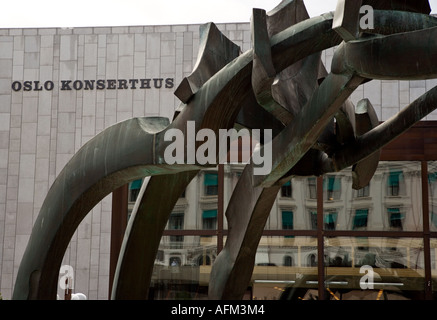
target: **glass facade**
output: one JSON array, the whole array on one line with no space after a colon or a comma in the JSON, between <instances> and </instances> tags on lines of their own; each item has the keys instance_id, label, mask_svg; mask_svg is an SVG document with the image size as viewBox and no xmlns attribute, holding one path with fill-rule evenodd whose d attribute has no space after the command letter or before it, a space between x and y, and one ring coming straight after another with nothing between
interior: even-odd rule
<instances>
[{"instance_id":1,"label":"glass facade","mask_svg":"<svg viewBox=\"0 0 437 320\"><path fill-rule=\"evenodd\" d=\"M437 161L428 162L428 186L429 208L429 220L430 230L436 232L437 230Z\"/></svg>"},{"instance_id":2,"label":"glass facade","mask_svg":"<svg viewBox=\"0 0 437 320\"><path fill-rule=\"evenodd\" d=\"M325 267L326 295L327 299L344 300L399 300L424 299L424 270L423 239L416 238L340 237L330 237L325 239Z\"/></svg>"},{"instance_id":3,"label":"glass facade","mask_svg":"<svg viewBox=\"0 0 437 320\"><path fill-rule=\"evenodd\" d=\"M257 251L255 265L252 277L252 299L257 300L270 300L296 298L300 298L311 295L317 296L317 259L318 253L317 238L313 237L302 237L298 236L290 238L286 237L264 236L261 240Z\"/></svg>"},{"instance_id":4,"label":"glass facade","mask_svg":"<svg viewBox=\"0 0 437 320\"><path fill-rule=\"evenodd\" d=\"M294 300L300 299L351 300L414 300L437 299L437 161L381 161L369 184L360 190L353 190L352 185L353 174L351 168L321 177L295 177L281 187L271 211L256 253L254 269L244 299ZM220 177L215 170L201 171L181 196L168 222L156 259L150 293L150 299L207 299L211 268L220 250L226 242L227 224L223 214L218 211L217 201L221 196L224 201L224 211L243 168L237 165L225 165L223 182L224 192L220 193Z\"/></svg>"},{"instance_id":5,"label":"glass facade","mask_svg":"<svg viewBox=\"0 0 437 320\"><path fill-rule=\"evenodd\" d=\"M428 211L429 215L428 219L430 232L431 236L430 243L430 271L432 279L432 290L433 296L436 300L437 294L437 178L437 161L431 161L427 163L427 177L428 181L427 185L428 191Z\"/></svg>"},{"instance_id":6,"label":"glass facade","mask_svg":"<svg viewBox=\"0 0 437 320\"><path fill-rule=\"evenodd\" d=\"M423 231L422 209L421 162L399 161L401 162L381 162L372 179L367 186L359 190L352 189L352 172L349 168L337 174L325 176L323 180L323 194L324 226L325 230L350 230L373 231Z\"/></svg>"},{"instance_id":7,"label":"glass facade","mask_svg":"<svg viewBox=\"0 0 437 320\"><path fill-rule=\"evenodd\" d=\"M149 295L151 299L169 299L173 300L198 299L206 299L208 294L208 289L209 277L211 270L211 265L217 255L217 241L216 237L187 236L182 236L184 241L179 241L172 236L163 236L155 263Z\"/></svg>"}]
</instances>

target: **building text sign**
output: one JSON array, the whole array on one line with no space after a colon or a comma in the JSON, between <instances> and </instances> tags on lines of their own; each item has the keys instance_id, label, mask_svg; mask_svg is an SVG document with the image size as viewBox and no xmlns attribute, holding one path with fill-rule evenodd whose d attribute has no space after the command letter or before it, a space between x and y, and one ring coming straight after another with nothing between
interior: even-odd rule
<instances>
[{"instance_id":1,"label":"building text sign","mask_svg":"<svg viewBox=\"0 0 437 320\"><path fill-rule=\"evenodd\" d=\"M121 90L132 89L130 90L139 89L172 89L174 86L174 78L146 78L142 79L108 79L86 80L60 80L57 88L62 91L81 90ZM13 81L11 87L14 92L24 91L53 91L56 87L55 82L51 80L43 81L36 81L27 80L25 81Z\"/></svg>"}]
</instances>

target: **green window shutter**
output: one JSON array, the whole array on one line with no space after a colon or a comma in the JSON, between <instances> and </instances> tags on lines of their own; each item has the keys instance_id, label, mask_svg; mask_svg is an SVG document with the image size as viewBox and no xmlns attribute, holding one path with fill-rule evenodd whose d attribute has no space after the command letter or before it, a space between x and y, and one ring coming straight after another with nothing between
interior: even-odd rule
<instances>
[{"instance_id":1,"label":"green window shutter","mask_svg":"<svg viewBox=\"0 0 437 320\"><path fill-rule=\"evenodd\" d=\"M323 188L324 190L335 191L340 191L341 189L341 178L333 176L332 176L325 178L323 181Z\"/></svg>"},{"instance_id":2,"label":"green window shutter","mask_svg":"<svg viewBox=\"0 0 437 320\"><path fill-rule=\"evenodd\" d=\"M389 208L387 209L388 213L393 214L400 213L400 208Z\"/></svg>"},{"instance_id":3,"label":"green window shutter","mask_svg":"<svg viewBox=\"0 0 437 320\"><path fill-rule=\"evenodd\" d=\"M390 172L387 183L388 183L388 186L398 186L400 181L402 181L403 177L403 175L402 171L392 171L394 172Z\"/></svg>"},{"instance_id":4,"label":"green window shutter","mask_svg":"<svg viewBox=\"0 0 437 320\"><path fill-rule=\"evenodd\" d=\"M218 185L218 175L214 173L205 173L204 178L204 185L207 186L214 186Z\"/></svg>"},{"instance_id":5,"label":"green window shutter","mask_svg":"<svg viewBox=\"0 0 437 320\"><path fill-rule=\"evenodd\" d=\"M437 181L437 173L429 173L428 176L428 182L431 184Z\"/></svg>"},{"instance_id":6,"label":"green window shutter","mask_svg":"<svg viewBox=\"0 0 437 320\"><path fill-rule=\"evenodd\" d=\"M390 227L400 229L402 230L403 226L403 224L404 214L402 213L401 212L400 208L388 208L387 210L388 214L388 218L390 226Z\"/></svg>"},{"instance_id":7,"label":"green window shutter","mask_svg":"<svg viewBox=\"0 0 437 320\"><path fill-rule=\"evenodd\" d=\"M141 188L142 183L142 179L140 179L132 181L129 188L132 190L136 190Z\"/></svg>"},{"instance_id":8,"label":"green window shutter","mask_svg":"<svg viewBox=\"0 0 437 320\"><path fill-rule=\"evenodd\" d=\"M359 209L355 211L355 215L353 223L353 229L367 226L368 218L368 209Z\"/></svg>"},{"instance_id":9,"label":"green window shutter","mask_svg":"<svg viewBox=\"0 0 437 320\"><path fill-rule=\"evenodd\" d=\"M282 211L282 228L285 229L293 229L293 212L291 211Z\"/></svg>"},{"instance_id":10,"label":"green window shutter","mask_svg":"<svg viewBox=\"0 0 437 320\"><path fill-rule=\"evenodd\" d=\"M333 223L335 224L337 219L338 213L336 212L331 212L324 214L324 223L330 224L328 223Z\"/></svg>"},{"instance_id":11,"label":"green window shutter","mask_svg":"<svg viewBox=\"0 0 437 320\"><path fill-rule=\"evenodd\" d=\"M204 210L202 216L203 219L216 218L217 216L217 211L216 209L214 210Z\"/></svg>"},{"instance_id":12,"label":"green window shutter","mask_svg":"<svg viewBox=\"0 0 437 320\"><path fill-rule=\"evenodd\" d=\"M399 220L403 218L403 216L400 211L400 208L389 208L387 209L390 216L390 220Z\"/></svg>"}]
</instances>

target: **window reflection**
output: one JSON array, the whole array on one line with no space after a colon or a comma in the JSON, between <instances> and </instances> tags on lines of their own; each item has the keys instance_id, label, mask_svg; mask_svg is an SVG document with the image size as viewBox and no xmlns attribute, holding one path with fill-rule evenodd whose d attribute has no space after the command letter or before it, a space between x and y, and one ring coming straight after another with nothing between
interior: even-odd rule
<instances>
[{"instance_id":1,"label":"window reflection","mask_svg":"<svg viewBox=\"0 0 437 320\"><path fill-rule=\"evenodd\" d=\"M368 185L358 190L356 190L356 197L359 198L369 197L370 191L370 185Z\"/></svg>"},{"instance_id":2,"label":"window reflection","mask_svg":"<svg viewBox=\"0 0 437 320\"><path fill-rule=\"evenodd\" d=\"M429 201L429 205L430 231L437 231L437 161L428 162L428 187Z\"/></svg>"},{"instance_id":3,"label":"window reflection","mask_svg":"<svg viewBox=\"0 0 437 320\"><path fill-rule=\"evenodd\" d=\"M323 181L323 185L324 199L327 200L336 200L340 199L342 194L341 191L341 177L333 176L326 176Z\"/></svg>"},{"instance_id":4,"label":"window reflection","mask_svg":"<svg viewBox=\"0 0 437 320\"><path fill-rule=\"evenodd\" d=\"M398 196L405 193L404 192L405 188L403 175L403 171L393 171L389 173L387 180L387 194L390 196ZM401 191L402 188L402 193Z\"/></svg>"},{"instance_id":5,"label":"window reflection","mask_svg":"<svg viewBox=\"0 0 437 320\"><path fill-rule=\"evenodd\" d=\"M437 239L433 238L430 242L430 247L431 253L430 251L431 265L432 284L433 298L435 300L437 300Z\"/></svg>"},{"instance_id":6,"label":"window reflection","mask_svg":"<svg viewBox=\"0 0 437 320\"><path fill-rule=\"evenodd\" d=\"M183 299L207 299L209 277L211 270L211 266L215 260L217 255L216 238L205 238L198 236L185 236L183 242L175 241L174 236L164 236L161 241L155 262L150 289L150 299L176 300Z\"/></svg>"},{"instance_id":7,"label":"window reflection","mask_svg":"<svg viewBox=\"0 0 437 320\"><path fill-rule=\"evenodd\" d=\"M363 208L365 209L356 209L353 221L352 230L364 230L367 228L368 220L369 209L367 208Z\"/></svg>"},{"instance_id":8,"label":"window reflection","mask_svg":"<svg viewBox=\"0 0 437 320\"><path fill-rule=\"evenodd\" d=\"M308 178L307 182L308 184L308 193L309 199L317 199L317 193L316 182L316 178L312 177L313 178Z\"/></svg>"},{"instance_id":9,"label":"window reflection","mask_svg":"<svg viewBox=\"0 0 437 320\"><path fill-rule=\"evenodd\" d=\"M214 209L210 210L204 210L202 214L202 228L205 230L215 230L217 225L217 209Z\"/></svg>"},{"instance_id":10,"label":"window reflection","mask_svg":"<svg viewBox=\"0 0 437 320\"><path fill-rule=\"evenodd\" d=\"M172 212L169 218L168 225L168 229L171 230L180 230L184 229L184 213L182 212ZM174 236L170 236L170 245L172 249L182 248L184 239L184 235L172 235Z\"/></svg>"},{"instance_id":11,"label":"window reflection","mask_svg":"<svg viewBox=\"0 0 437 320\"><path fill-rule=\"evenodd\" d=\"M252 299L259 300L274 300L283 298L287 291L292 289L295 295L302 300L306 294L308 298L311 292L313 297L317 297L317 282L312 281L317 278L317 239L310 237L296 237L292 238L276 237L271 237L263 236L256 253L255 264L251 282L252 292ZM302 283L301 279L312 279Z\"/></svg>"},{"instance_id":12,"label":"window reflection","mask_svg":"<svg viewBox=\"0 0 437 320\"><path fill-rule=\"evenodd\" d=\"M205 173L204 176L204 195L209 196L217 195L218 193L218 174L216 173Z\"/></svg>"},{"instance_id":13,"label":"window reflection","mask_svg":"<svg viewBox=\"0 0 437 320\"><path fill-rule=\"evenodd\" d=\"M281 197L291 198L292 196L292 188L291 181L287 181L284 185L281 186Z\"/></svg>"},{"instance_id":14,"label":"window reflection","mask_svg":"<svg viewBox=\"0 0 437 320\"><path fill-rule=\"evenodd\" d=\"M401 231L422 231L422 187L421 162L403 162L380 162L374 176L368 185L359 190L352 189L352 173L350 168L334 174L323 176L323 190L317 191L317 177L295 177L281 187L271 211L265 229L276 236L262 236L256 255L250 290L244 298L263 299L318 299L318 264L324 264L326 287L325 299L424 299L424 267L425 256L422 238L416 233L417 238L403 238ZM210 232L193 235L172 233L163 238L157 257L153 279L154 299L206 298L211 267L217 256L217 237ZM200 179L189 187L185 198L179 199L166 227L170 230L216 230L218 226L217 215L217 173L210 171L199 173ZM437 232L437 162L430 162L428 168L429 210L430 230ZM318 261L317 238L305 236L307 231L313 237L320 228L330 232L324 241L325 248L323 261ZM437 297L437 240L431 238L431 270L434 283L433 289ZM366 267L375 272L375 285L373 290L363 290L360 286L360 280L365 274ZM398 238L376 238L362 231L395 231ZM317 225L317 195L323 195L323 227ZM339 238L334 231L358 231L366 237ZM225 203L236 181L224 182ZM224 173L233 179L239 175L230 170Z\"/></svg>"},{"instance_id":15,"label":"window reflection","mask_svg":"<svg viewBox=\"0 0 437 320\"><path fill-rule=\"evenodd\" d=\"M325 299L332 300L401 300L424 299L424 266L423 243L422 239L408 238L388 238L330 237L325 239L324 259L325 281ZM293 239L286 239L278 237L263 237L257 251L255 268L252 276L253 299L309 300L318 298L317 253L316 239L308 237L297 237ZM432 246L437 248L437 240Z\"/></svg>"},{"instance_id":16,"label":"window reflection","mask_svg":"<svg viewBox=\"0 0 437 320\"><path fill-rule=\"evenodd\" d=\"M406 238L353 238L331 237L325 239L325 275L327 299L336 300L401 300L424 299L424 266L423 243L422 239Z\"/></svg>"},{"instance_id":17,"label":"window reflection","mask_svg":"<svg viewBox=\"0 0 437 320\"><path fill-rule=\"evenodd\" d=\"M326 230L386 231L422 231L421 167L420 162L404 162L381 162L369 184L360 190L352 190L352 174L351 169L346 169L334 175L324 179L324 218Z\"/></svg>"},{"instance_id":18,"label":"window reflection","mask_svg":"<svg viewBox=\"0 0 437 320\"><path fill-rule=\"evenodd\" d=\"M401 231L403 228L403 223L404 215L405 214L401 213L401 208L397 207L393 207L391 208L387 208L387 212L388 216L390 229L394 230L398 230Z\"/></svg>"}]
</instances>

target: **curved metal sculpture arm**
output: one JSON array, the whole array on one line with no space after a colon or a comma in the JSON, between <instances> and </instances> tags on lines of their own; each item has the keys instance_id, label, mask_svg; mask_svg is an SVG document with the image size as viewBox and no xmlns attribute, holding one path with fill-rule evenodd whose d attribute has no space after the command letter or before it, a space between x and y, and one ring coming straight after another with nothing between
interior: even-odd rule
<instances>
[{"instance_id":1,"label":"curved metal sculpture arm","mask_svg":"<svg viewBox=\"0 0 437 320\"><path fill-rule=\"evenodd\" d=\"M333 13L331 12L300 22L272 36L270 40L273 64L277 73L298 61L310 55L335 46L341 43L341 37L332 29Z\"/></svg>"},{"instance_id":2,"label":"curved metal sculpture arm","mask_svg":"<svg viewBox=\"0 0 437 320\"><path fill-rule=\"evenodd\" d=\"M374 24L379 28L371 29L366 29L365 31L370 34L374 33L382 35L389 35L398 33L402 33L431 28L437 26L437 18L434 17L427 14L417 13L404 11L376 10L374 10Z\"/></svg>"},{"instance_id":3,"label":"curved metal sculpture arm","mask_svg":"<svg viewBox=\"0 0 437 320\"><path fill-rule=\"evenodd\" d=\"M151 177L143 194L140 193L138 203L130 218L120 252L112 289L112 299L147 299L148 295L149 287L156 256L163 231L167 223L169 216L181 194L189 183L196 175L198 171L189 171L178 173Z\"/></svg>"},{"instance_id":4,"label":"curved metal sculpture arm","mask_svg":"<svg viewBox=\"0 0 437 320\"><path fill-rule=\"evenodd\" d=\"M213 23L209 23L200 26L200 42L199 46L198 59L194 67L193 71L189 76L184 78L177 88L174 93L183 103L187 103L210 77L240 54L240 47L235 44L224 36Z\"/></svg>"},{"instance_id":5,"label":"curved metal sculpture arm","mask_svg":"<svg viewBox=\"0 0 437 320\"><path fill-rule=\"evenodd\" d=\"M33 228L31 236L18 272L13 298L18 299L34 298L39 299L52 299L56 298L57 276L65 249L78 225L88 212L102 199L110 192L134 179L140 178L146 175L163 174L170 169L155 161L155 134L166 127L168 120L139 118L125 121L107 129L84 145L67 164L53 184L43 204ZM197 168L188 165L169 168L174 172ZM144 146L138 149L137 145ZM29 289L29 281L32 285Z\"/></svg>"},{"instance_id":6,"label":"curved metal sculpture arm","mask_svg":"<svg viewBox=\"0 0 437 320\"><path fill-rule=\"evenodd\" d=\"M274 184L290 170L293 166L297 164L316 142L320 135L344 102L357 87L361 84L364 79L351 74L341 75L336 75L331 73L316 90L308 104L303 108L294 121L281 132L278 136L273 139L272 158L272 170L270 174L263 176L258 176L254 177L254 183L266 187Z\"/></svg>"},{"instance_id":7,"label":"curved metal sculpture arm","mask_svg":"<svg viewBox=\"0 0 437 320\"><path fill-rule=\"evenodd\" d=\"M424 118L428 114L437 108L437 87L434 87L398 113L396 117L391 118L368 132L357 138L356 142L345 146L333 156L331 166L331 172L341 170L352 165L364 157L375 152L389 143L417 122Z\"/></svg>"},{"instance_id":8,"label":"curved metal sculpture arm","mask_svg":"<svg viewBox=\"0 0 437 320\"><path fill-rule=\"evenodd\" d=\"M209 286L209 299L241 299L246 289L252 273L256 250L272 205L280 188L280 184L266 188L253 185L253 163L246 166L235 188L226 211L229 232L225 246L217 258L212 268ZM254 56L252 76L252 83L257 100L267 110L273 114L278 115L280 120L287 124L291 121L291 117L282 117L290 105L281 106L274 99L272 85L275 73L268 39L267 30L277 30L279 25L267 23L271 14L266 16L265 11L254 9L251 26L253 38ZM286 102L287 98L295 103L292 107L296 110L300 110L305 104L301 101L310 99L317 84L320 56L314 54L303 62L297 62L281 73L281 82L286 83L281 87L284 91L282 102ZM281 16L290 9L305 12L303 2L299 1L285 1L278 6L280 10L274 9L272 14ZM309 44L312 41L316 42L322 39L315 36L315 39L305 39L302 51L311 48ZM299 21L286 21L282 20L278 23L284 28ZM299 78L299 74L304 68L307 77ZM295 95L293 89L301 91L299 98ZM301 19L307 17L303 13Z\"/></svg>"},{"instance_id":9,"label":"curved metal sculpture arm","mask_svg":"<svg viewBox=\"0 0 437 320\"><path fill-rule=\"evenodd\" d=\"M280 186L275 186L268 188L253 186L252 182L253 170L253 166L249 163L245 168L235 188L226 211L229 232L226 243L222 251L218 256L212 268L210 277L209 292L208 294L210 299L241 299L246 289L251 277L255 259L256 249L259 242L272 206L280 189Z\"/></svg>"},{"instance_id":10,"label":"curved metal sculpture arm","mask_svg":"<svg viewBox=\"0 0 437 320\"><path fill-rule=\"evenodd\" d=\"M381 35L342 43L337 49L334 54L331 73L322 83L309 102L296 117L273 141L273 165L271 173L263 177L258 175L255 183L265 186L271 186L291 169L316 142L322 130L328 123L348 96L366 79L400 79L407 80L437 78L437 66L435 62L437 55L437 44L433 39L437 38L437 27L427 29L415 30L410 32L385 36ZM405 48L414 48L414 53L405 54ZM399 15L399 22L405 22L405 16ZM382 11L375 11L375 15L385 13ZM399 69L399 62L406 68ZM330 170L328 165L324 170ZM423 19L426 23L429 19ZM285 153L280 150L287 150Z\"/></svg>"},{"instance_id":11,"label":"curved metal sculpture arm","mask_svg":"<svg viewBox=\"0 0 437 320\"><path fill-rule=\"evenodd\" d=\"M343 74L346 72L354 72L361 77L369 79L392 80L415 80L437 78L437 44L434 42L437 37L437 27L430 28L403 33L382 36L384 35L378 35L365 39L361 39L342 43L336 51L332 63L332 72L338 74Z\"/></svg>"}]
</instances>

